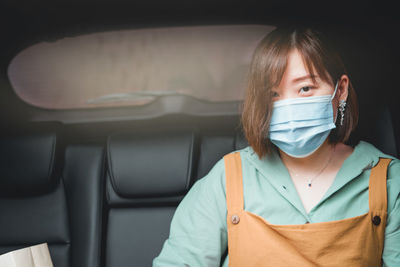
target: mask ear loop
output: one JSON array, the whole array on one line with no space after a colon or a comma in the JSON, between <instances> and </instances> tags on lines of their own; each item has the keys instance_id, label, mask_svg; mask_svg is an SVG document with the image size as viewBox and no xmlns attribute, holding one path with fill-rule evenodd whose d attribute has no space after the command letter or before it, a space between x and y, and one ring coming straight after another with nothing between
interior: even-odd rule
<instances>
[{"instance_id":1,"label":"mask ear loop","mask_svg":"<svg viewBox=\"0 0 400 267\"><path fill-rule=\"evenodd\" d=\"M332 95L331 99L332 101L335 96L337 89L339 80L338 82L337 80L335 87L333 95Z\"/></svg>"},{"instance_id":2,"label":"mask ear loop","mask_svg":"<svg viewBox=\"0 0 400 267\"><path fill-rule=\"evenodd\" d=\"M337 89L339 80L338 82L337 80L334 92L331 98L331 102L335 96ZM336 116L335 117L334 122L336 125L337 115L338 117L338 112L336 112Z\"/></svg>"}]
</instances>

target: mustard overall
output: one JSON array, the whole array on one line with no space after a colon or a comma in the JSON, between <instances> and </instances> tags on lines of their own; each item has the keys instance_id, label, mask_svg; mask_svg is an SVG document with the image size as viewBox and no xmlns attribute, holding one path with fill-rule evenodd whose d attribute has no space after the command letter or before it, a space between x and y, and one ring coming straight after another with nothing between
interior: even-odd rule
<instances>
[{"instance_id":1,"label":"mustard overall","mask_svg":"<svg viewBox=\"0 0 400 267\"><path fill-rule=\"evenodd\" d=\"M298 267L319 266L382 266L382 255L387 214L387 194L386 181L387 167L391 159L381 158L376 166L372 168L369 181L369 212L358 216L334 221L293 225L278 225L270 224L262 217L244 210L241 159L238 151L225 156L227 216L228 244L229 267L276 266L294 266Z\"/></svg>"}]
</instances>

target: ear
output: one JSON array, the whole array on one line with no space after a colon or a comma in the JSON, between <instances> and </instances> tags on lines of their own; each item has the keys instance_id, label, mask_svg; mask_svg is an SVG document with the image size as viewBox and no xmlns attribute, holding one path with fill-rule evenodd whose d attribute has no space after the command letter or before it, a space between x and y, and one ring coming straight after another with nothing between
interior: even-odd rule
<instances>
[{"instance_id":1,"label":"ear","mask_svg":"<svg viewBox=\"0 0 400 267\"><path fill-rule=\"evenodd\" d=\"M346 102L348 95L349 81L349 77L345 74L343 74L339 80L338 82L338 86L337 91L339 101L340 100L345 100Z\"/></svg>"},{"instance_id":2,"label":"ear","mask_svg":"<svg viewBox=\"0 0 400 267\"><path fill-rule=\"evenodd\" d=\"M338 81L338 86L336 94L335 99L332 103L334 112L334 117L337 118L338 106L340 102L340 100L342 100L346 101L348 96L349 78L346 74L343 74Z\"/></svg>"}]
</instances>

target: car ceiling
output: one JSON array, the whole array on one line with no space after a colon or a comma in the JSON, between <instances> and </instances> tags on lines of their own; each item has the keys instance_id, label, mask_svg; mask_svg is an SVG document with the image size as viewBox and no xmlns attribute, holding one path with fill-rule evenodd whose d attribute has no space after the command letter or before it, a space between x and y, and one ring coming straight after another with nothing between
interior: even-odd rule
<instances>
[{"instance_id":1,"label":"car ceiling","mask_svg":"<svg viewBox=\"0 0 400 267\"><path fill-rule=\"evenodd\" d=\"M3 0L2 17L2 28L10 34L17 32L27 34L32 38L52 39L62 36L107 29L108 28L166 26L176 25L242 23L264 23L275 24L304 22L308 23L360 27L395 21L399 22L400 16L390 1L333 1L329 4L325 1L289 1L279 0L257 1L252 0L244 1L227 1L223 0L215 1L208 0L198 1L177 0L171 1L150 0L142 1L113 0L87 1L69 1L63 0L59 1L41 0L37 1Z\"/></svg>"}]
</instances>

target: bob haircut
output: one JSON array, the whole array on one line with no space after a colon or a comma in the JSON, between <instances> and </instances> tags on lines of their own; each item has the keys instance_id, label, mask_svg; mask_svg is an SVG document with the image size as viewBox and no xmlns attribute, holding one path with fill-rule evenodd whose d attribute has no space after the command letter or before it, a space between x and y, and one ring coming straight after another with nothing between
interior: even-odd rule
<instances>
[{"instance_id":1,"label":"bob haircut","mask_svg":"<svg viewBox=\"0 0 400 267\"><path fill-rule=\"evenodd\" d=\"M260 158L270 153L275 146L270 141L268 137L270 120L272 111L272 93L271 89L277 87L280 83L287 65L288 55L293 49L297 49L302 56L306 69L311 76L313 82L316 84L315 71L322 80L333 86L340 78L344 74L348 74L339 55L333 48L329 46L330 42L319 32L313 29L305 27L283 27L277 28L264 37L257 46L253 55L249 71L245 99L242 108L243 109L241 121L243 128L244 134L250 145ZM328 138L329 142L334 144L347 141L351 133L356 127L358 120L358 105L356 93L350 81L349 83L348 94L344 116L343 126L337 123L341 120L336 120L336 128L332 130Z\"/></svg>"}]
</instances>

